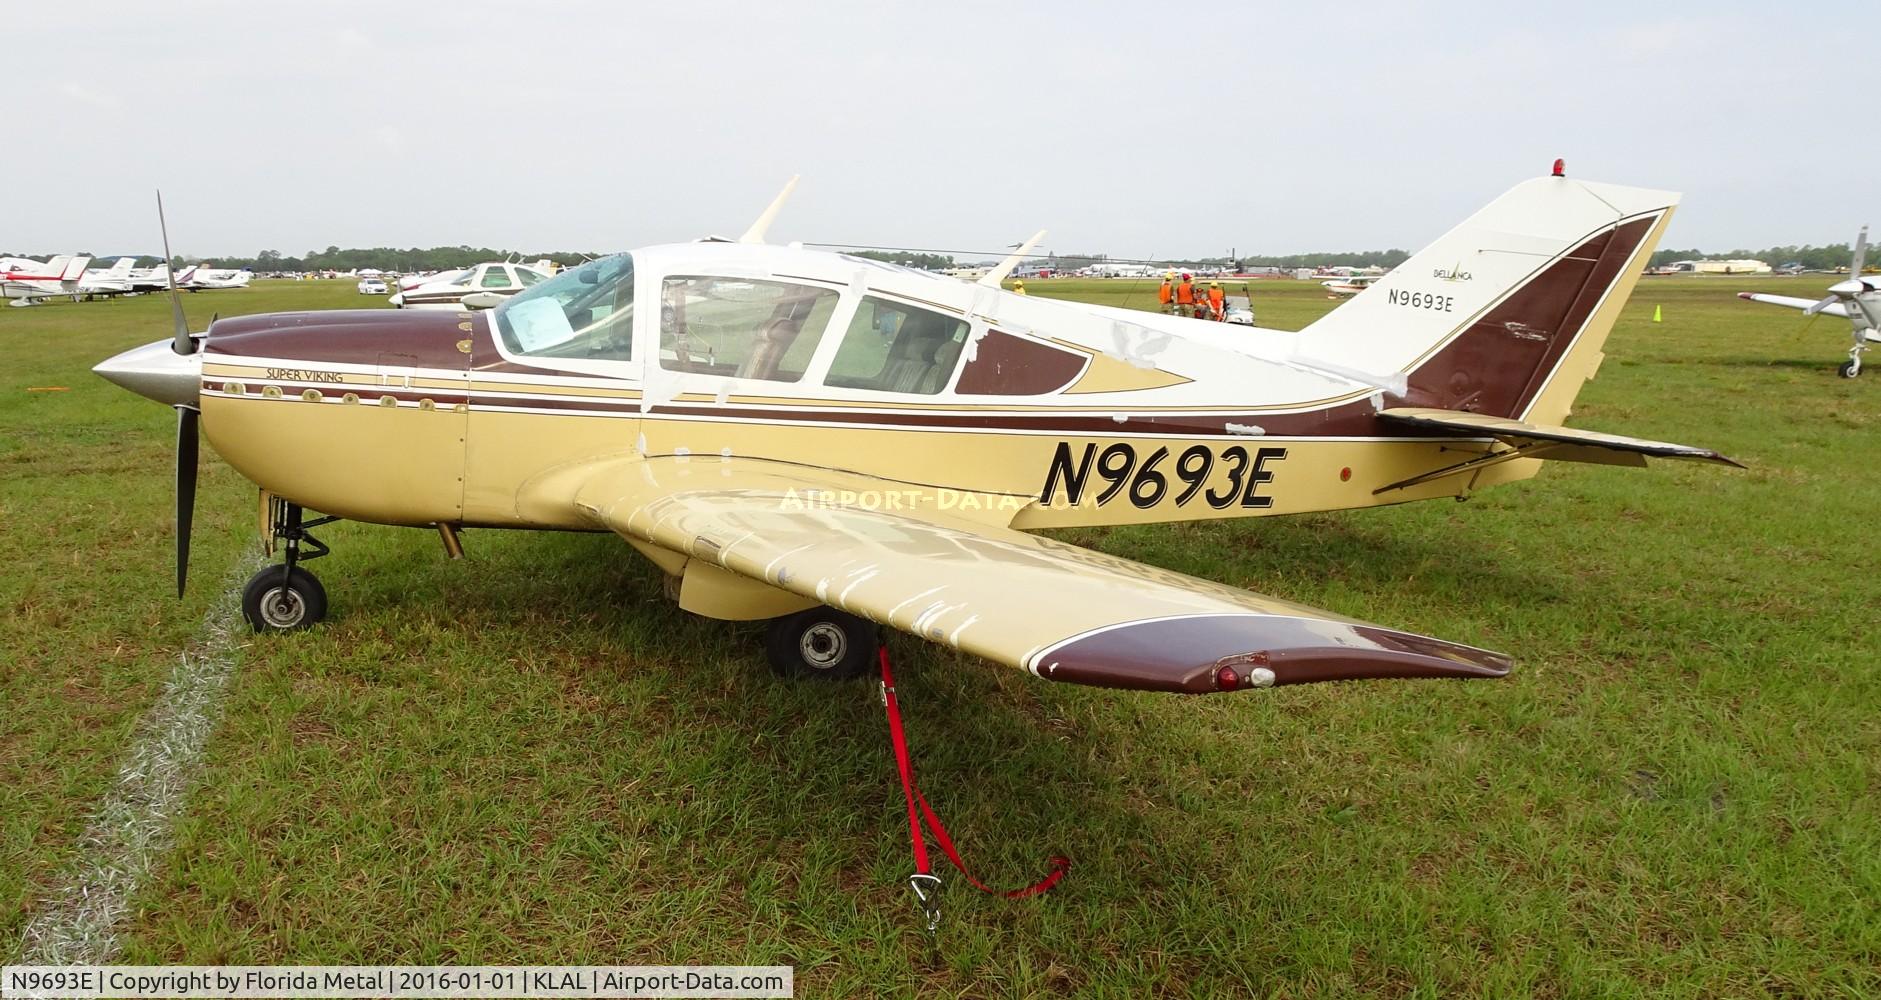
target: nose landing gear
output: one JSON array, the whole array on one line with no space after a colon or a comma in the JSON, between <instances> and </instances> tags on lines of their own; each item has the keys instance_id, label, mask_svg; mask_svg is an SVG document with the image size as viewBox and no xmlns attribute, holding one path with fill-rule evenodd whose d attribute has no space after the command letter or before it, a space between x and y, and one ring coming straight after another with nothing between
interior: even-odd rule
<instances>
[{"instance_id":1,"label":"nose landing gear","mask_svg":"<svg viewBox=\"0 0 1881 1000\"><path fill-rule=\"evenodd\" d=\"M242 614L256 632L290 631L308 628L325 619L327 612L327 598L323 587L315 576L300 566L299 562L327 555L330 549L307 530L339 520L336 516L325 516L310 520L303 520L303 509L297 504L271 497L268 510L271 538L283 542L284 562L282 566L267 566L255 573L243 588Z\"/></svg>"}]
</instances>

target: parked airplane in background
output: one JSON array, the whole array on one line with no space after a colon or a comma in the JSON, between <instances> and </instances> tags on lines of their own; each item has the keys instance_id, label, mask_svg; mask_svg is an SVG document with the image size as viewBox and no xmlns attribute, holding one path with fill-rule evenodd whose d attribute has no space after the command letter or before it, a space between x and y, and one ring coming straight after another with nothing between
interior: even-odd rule
<instances>
[{"instance_id":1,"label":"parked airplane in background","mask_svg":"<svg viewBox=\"0 0 1881 1000\"><path fill-rule=\"evenodd\" d=\"M1351 275L1320 282L1332 296L1354 296L1364 291L1374 283L1379 280L1379 276L1359 275Z\"/></svg>"},{"instance_id":2,"label":"parked airplane in background","mask_svg":"<svg viewBox=\"0 0 1881 1000\"><path fill-rule=\"evenodd\" d=\"M1099 262L1082 269L1081 273L1087 276L1113 278L1123 277L1128 278L1141 278L1154 277L1157 273L1157 268L1151 265L1108 262Z\"/></svg>"},{"instance_id":3,"label":"parked airplane in background","mask_svg":"<svg viewBox=\"0 0 1881 1000\"><path fill-rule=\"evenodd\" d=\"M1864 276L1863 269L1867 247L1868 228L1864 225L1859 232L1847 278L1830 286L1825 297L1818 300L1764 293L1738 292L1742 299L1798 309L1811 316L1824 314L1846 318L1850 323L1852 339L1847 358L1838 368L1838 374L1845 378L1857 378L1862 370L1862 355L1874 344L1881 343L1881 333L1876 330L1881 324L1881 276Z\"/></svg>"},{"instance_id":4,"label":"parked airplane in background","mask_svg":"<svg viewBox=\"0 0 1881 1000\"><path fill-rule=\"evenodd\" d=\"M171 278L169 264L160 263L150 268L144 269L133 269L129 275L129 282L133 292L150 292L163 290L169 285ZM182 288L187 287L196 270L196 266L191 265L178 272L175 277L177 287Z\"/></svg>"},{"instance_id":5,"label":"parked airplane in background","mask_svg":"<svg viewBox=\"0 0 1881 1000\"><path fill-rule=\"evenodd\" d=\"M469 308L485 308L489 298L507 298L546 279L549 275L533 266L501 262L487 262L470 268L400 281L400 291L390 297L391 304L400 308L431 308L454 309L462 308L466 296L482 292Z\"/></svg>"},{"instance_id":6,"label":"parked airplane in background","mask_svg":"<svg viewBox=\"0 0 1881 1000\"><path fill-rule=\"evenodd\" d=\"M9 271L0 275L0 296L14 300L11 304L17 306L31 305L48 298L64 296L78 297L80 281L88 268L91 258L60 255L43 262L19 258L8 258Z\"/></svg>"},{"instance_id":7,"label":"parked airplane in background","mask_svg":"<svg viewBox=\"0 0 1881 1000\"><path fill-rule=\"evenodd\" d=\"M246 288L254 276L250 270L214 269L204 265L193 267L187 276L179 276L178 287L196 290Z\"/></svg>"},{"instance_id":8,"label":"parked airplane in background","mask_svg":"<svg viewBox=\"0 0 1881 1000\"><path fill-rule=\"evenodd\" d=\"M86 297L131 294L132 288L130 276L137 260L133 257L118 257L110 268L103 270L88 269L79 279L78 293Z\"/></svg>"}]
</instances>

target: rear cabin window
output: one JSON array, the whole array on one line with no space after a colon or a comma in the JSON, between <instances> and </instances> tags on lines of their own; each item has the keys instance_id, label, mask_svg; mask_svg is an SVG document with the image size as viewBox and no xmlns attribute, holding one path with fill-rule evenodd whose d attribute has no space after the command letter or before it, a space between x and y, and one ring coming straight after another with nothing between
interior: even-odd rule
<instances>
[{"instance_id":1,"label":"rear cabin window","mask_svg":"<svg viewBox=\"0 0 1881 1000\"><path fill-rule=\"evenodd\" d=\"M966 341L970 325L955 317L866 295L859 305L830 368L825 384L835 387L918 394L937 394L947 387Z\"/></svg>"},{"instance_id":2,"label":"rear cabin window","mask_svg":"<svg viewBox=\"0 0 1881 1000\"><path fill-rule=\"evenodd\" d=\"M837 291L797 284L726 277L678 276L665 279L662 287L660 349L661 366L668 370L750 379L790 382L800 381L839 301Z\"/></svg>"},{"instance_id":3,"label":"rear cabin window","mask_svg":"<svg viewBox=\"0 0 1881 1000\"><path fill-rule=\"evenodd\" d=\"M545 277L542 273L526 268L516 268L516 274L521 285L526 288L534 285Z\"/></svg>"}]
</instances>

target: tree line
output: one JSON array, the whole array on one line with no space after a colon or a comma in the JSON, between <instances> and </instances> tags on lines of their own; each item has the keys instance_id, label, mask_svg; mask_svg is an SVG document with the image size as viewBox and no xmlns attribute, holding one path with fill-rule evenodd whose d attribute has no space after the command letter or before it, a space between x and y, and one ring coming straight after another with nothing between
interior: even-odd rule
<instances>
[{"instance_id":1,"label":"tree line","mask_svg":"<svg viewBox=\"0 0 1881 1000\"><path fill-rule=\"evenodd\" d=\"M1661 249L1654 253L1649 264L1653 267L1664 266L1677 261L1714 259L1750 259L1761 260L1775 267L1798 263L1808 270L1831 270L1849 267L1852 257L1851 244L1843 243L1818 247L1811 245L1791 245L1770 247L1760 250L1737 249L1723 252L1708 252L1695 249Z\"/></svg>"}]
</instances>

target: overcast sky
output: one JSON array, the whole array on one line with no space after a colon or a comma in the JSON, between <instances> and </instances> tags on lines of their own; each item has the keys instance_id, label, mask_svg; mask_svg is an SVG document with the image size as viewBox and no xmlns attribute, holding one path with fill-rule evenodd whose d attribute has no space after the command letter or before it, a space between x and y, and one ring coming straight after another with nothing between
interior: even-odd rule
<instances>
[{"instance_id":1,"label":"overcast sky","mask_svg":"<svg viewBox=\"0 0 1881 1000\"><path fill-rule=\"evenodd\" d=\"M1715 249L1848 241L1872 212L1870 176L1881 150L1859 89L1876 61L1872 8L1860 3L1202 3L911 3L659 2L264 3L145 2L0 5L7 120L0 146L0 249L151 253L158 245L151 189L164 188L175 252L206 256L347 246L468 244L532 250L608 250L740 231L793 172L804 175L772 238L967 249L1003 246L1047 227L1050 249L1134 257L1417 247L1560 155L1574 176L1685 192L1666 246Z\"/></svg>"}]
</instances>

